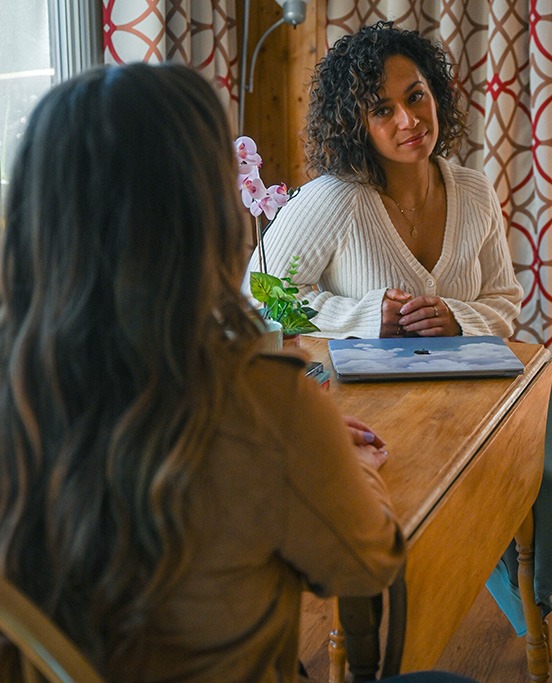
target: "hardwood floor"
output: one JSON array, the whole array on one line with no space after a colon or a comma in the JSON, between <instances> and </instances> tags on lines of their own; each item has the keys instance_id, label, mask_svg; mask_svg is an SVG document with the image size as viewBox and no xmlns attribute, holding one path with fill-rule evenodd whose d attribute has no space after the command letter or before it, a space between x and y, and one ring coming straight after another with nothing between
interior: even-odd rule
<instances>
[{"instance_id":1,"label":"hardwood floor","mask_svg":"<svg viewBox=\"0 0 552 683\"><path fill-rule=\"evenodd\" d=\"M309 593L303 593L299 655L301 661L306 668L310 678L316 681L328 681L328 656L327 652L328 636L330 632L332 623L332 601L320 599Z\"/></svg>"},{"instance_id":2,"label":"hardwood floor","mask_svg":"<svg viewBox=\"0 0 552 683\"><path fill-rule=\"evenodd\" d=\"M525 638L518 638L506 618L485 588L481 593L435 666L436 669L454 672L473 678L480 683L529 683L525 657ZM332 601L321 600L309 594L305 594L303 601L302 624L300 646L300 659L306 667L310 677L317 681L324 682L328 680L328 667L327 640L332 621Z\"/></svg>"}]
</instances>

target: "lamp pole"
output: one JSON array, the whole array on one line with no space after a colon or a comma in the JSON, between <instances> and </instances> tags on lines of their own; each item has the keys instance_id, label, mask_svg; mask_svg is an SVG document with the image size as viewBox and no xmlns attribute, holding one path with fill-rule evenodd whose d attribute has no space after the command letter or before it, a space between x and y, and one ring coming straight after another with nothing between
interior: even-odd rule
<instances>
[{"instance_id":1,"label":"lamp pole","mask_svg":"<svg viewBox=\"0 0 552 683\"><path fill-rule=\"evenodd\" d=\"M259 52L268 35L278 27L284 23L296 26L306 20L306 4L311 0L275 0L283 8L283 15L265 31L258 41L253 52L249 69L249 78L247 72L247 56L250 8L250 0L244 0L243 34L242 41L238 109L238 134L243 136L244 126L245 92L253 92L255 66Z\"/></svg>"}]
</instances>

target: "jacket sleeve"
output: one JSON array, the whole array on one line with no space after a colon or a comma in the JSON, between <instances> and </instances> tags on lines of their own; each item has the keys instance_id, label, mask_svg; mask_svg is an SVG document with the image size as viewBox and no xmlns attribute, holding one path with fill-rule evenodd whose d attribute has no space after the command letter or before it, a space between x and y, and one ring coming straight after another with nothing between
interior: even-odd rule
<instances>
[{"instance_id":1,"label":"jacket sleeve","mask_svg":"<svg viewBox=\"0 0 552 683\"><path fill-rule=\"evenodd\" d=\"M405 544L386 488L376 469L360 463L343 420L329 396L321 391L315 380L300 377L296 394L297 406L287 428L287 451L282 498L283 526L280 552L285 559L302 573L313 590L322 595L372 595L378 593L392 582L405 557Z\"/></svg>"}]
</instances>

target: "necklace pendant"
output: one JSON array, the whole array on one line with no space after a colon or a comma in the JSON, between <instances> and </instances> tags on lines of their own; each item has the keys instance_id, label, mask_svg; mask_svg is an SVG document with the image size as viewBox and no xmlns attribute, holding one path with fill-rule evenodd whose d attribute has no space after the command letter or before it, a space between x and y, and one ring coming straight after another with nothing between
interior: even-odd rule
<instances>
[{"instance_id":1,"label":"necklace pendant","mask_svg":"<svg viewBox=\"0 0 552 683\"><path fill-rule=\"evenodd\" d=\"M412 226L410 233L411 238L416 239L418 236L418 232L415 226Z\"/></svg>"}]
</instances>

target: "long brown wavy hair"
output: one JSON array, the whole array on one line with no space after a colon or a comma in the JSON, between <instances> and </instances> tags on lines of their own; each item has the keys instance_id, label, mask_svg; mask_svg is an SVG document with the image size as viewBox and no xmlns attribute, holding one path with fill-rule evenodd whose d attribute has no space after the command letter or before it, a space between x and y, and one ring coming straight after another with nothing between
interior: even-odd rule
<instances>
[{"instance_id":1,"label":"long brown wavy hair","mask_svg":"<svg viewBox=\"0 0 552 683\"><path fill-rule=\"evenodd\" d=\"M190 539L186 518L186 489L200 466L222 406L227 386L259 334L240 292L245 257L243 215L238 204L234 155L225 114L216 94L202 77L181 65L135 65L96 68L49 91L32 114L14 166L7 206L1 277L0 383L0 571L27 592L87 653L105 677L118 681L138 679L140 644L153 612L186 569Z\"/></svg>"},{"instance_id":2,"label":"long brown wavy hair","mask_svg":"<svg viewBox=\"0 0 552 683\"><path fill-rule=\"evenodd\" d=\"M340 38L315 68L311 82L309 107L307 117L307 133L306 152L310 171L316 174L329 174L345 180L355 180L373 185L382 190L386 187L385 172L378 160L367 129L366 123L369 110L376 100L385 78L385 61L391 56L402 55L412 60L426 79L436 100L439 134L432 156L448 156L457 150L466 133L466 113L461 101L462 95L455 78L452 64L442 47L425 38L417 31L404 30L389 22L380 21L375 24L361 27L356 33Z\"/></svg>"}]
</instances>

